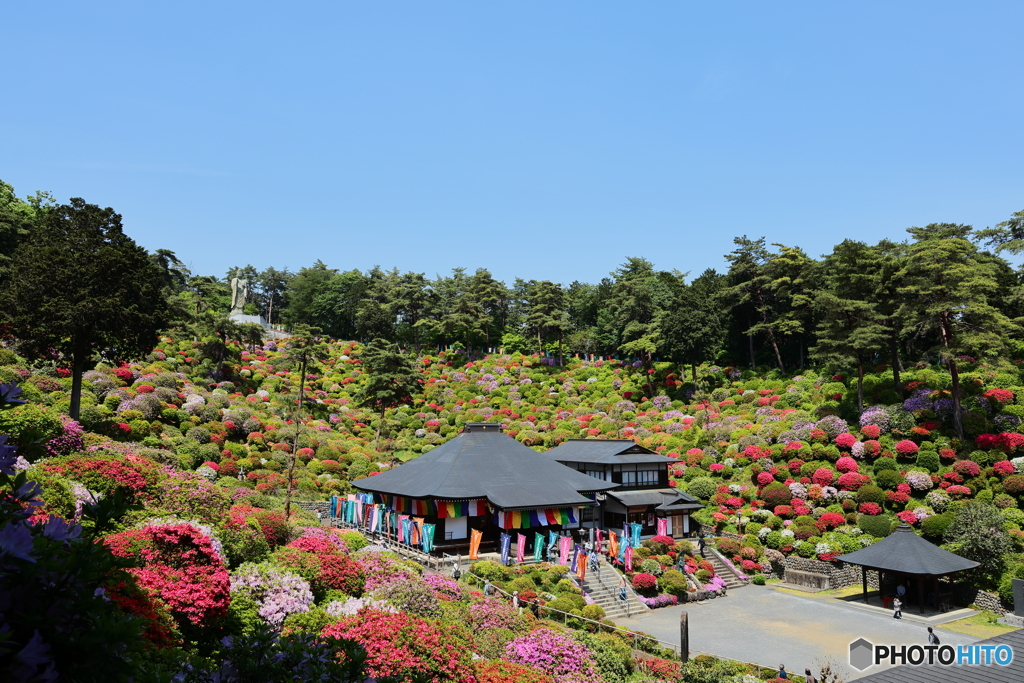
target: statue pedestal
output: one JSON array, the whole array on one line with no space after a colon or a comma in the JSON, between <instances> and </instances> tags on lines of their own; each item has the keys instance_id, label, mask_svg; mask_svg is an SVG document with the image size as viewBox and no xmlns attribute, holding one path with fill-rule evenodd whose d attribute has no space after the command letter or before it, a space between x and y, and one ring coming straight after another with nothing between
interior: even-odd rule
<instances>
[{"instance_id":1,"label":"statue pedestal","mask_svg":"<svg viewBox=\"0 0 1024 683\"><path fill-rule=\"evenodd\" d=\"M234 322L239 324L254 323L260 325L263 329L268 330L270 329L270 325L262 316L256 315L249 315L242 313L231 312L228 317Z\"/></svg>"}]
</instances>

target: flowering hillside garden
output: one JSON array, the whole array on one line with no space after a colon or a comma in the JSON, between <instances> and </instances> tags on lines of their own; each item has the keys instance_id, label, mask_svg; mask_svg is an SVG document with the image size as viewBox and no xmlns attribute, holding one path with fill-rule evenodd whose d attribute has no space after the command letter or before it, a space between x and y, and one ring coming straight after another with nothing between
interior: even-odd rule
<instances>
[{"instance_id":1,"label":"flowering hillside garden","mask_svg":"<svg viewBox=\"0 0 1024 683\"><path fill-rule=\"evenodd\" d=\"M866 410L856 411L855 383L843 375L795 374L700 366L696 383L686 382L671 363L570 359L561 367L551 358L518 354L423 353L415 356L416 393L383 414L359 399L368 378L360 343L327 341L324 357L307 372L302 409L297 411L300 376L289 338L260 345L226 342L222 361L213 363L200 342L165 337L142 362L98 366L85 374L80 421L68 418L70 379L60 366L33 364L0 348L0 433L5 491L0 556L4 576L25 588L39 579L43 552L73 564L85 553L104 553L103 574L81 579L78 610L107 610L103 634L134 643L137 662L157 651L170 655L160 664L192 681L244 657L241 644L259 642L285 660L299 646L325 652L325 660L301 665L344 679L357 662L366 675L460 681L590 681L649 680L651 664L636 664L616 634L596 632L590 622L558 624L483 596L478 585L423 574L422 566L378 550L359 534L319 527L313 514L294 507L289 519L282 508L291 467L294 499L321 500L353 490L349 482L406 463L458 434L466 422L502 422L506 434L540 451L572 438L627 438L670 458L670 484L708 503L696 516L718 538L717 547L739 572L756 579L791 555L828 562L888 535L901 522L958 553L985 561L969 580L1010 600L1009 580L1022 573L1024 480L1024 382L1017 367L962 362L964 439L953 431L948 372L926 364L902 373L904 401L892 402L892 373L882 366L865 376ZM651 608L674 604L699 581L705 590L721 590L725 584L687 542L658 536L636 549L629 583ZM482 562L473 570L547 607L599 621L605 616L553 564L514 572ZM19 650L0 644L4 657L40 677L72 655L59 646L59 624L13 622ZM993 531L979 539L979 518Z\"/></svg>"}]
</instances>

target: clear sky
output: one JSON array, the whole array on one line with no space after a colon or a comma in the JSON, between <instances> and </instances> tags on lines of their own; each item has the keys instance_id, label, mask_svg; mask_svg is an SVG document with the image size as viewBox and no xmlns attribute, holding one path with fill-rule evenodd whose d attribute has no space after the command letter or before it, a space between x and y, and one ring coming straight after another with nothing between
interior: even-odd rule
<instances>
[{"instance_id":1,"label":"clear sky","mask_svg":"<svg viewBox=\"0 0 1024 683\"><path fill-rule=\"evenodd\" d=\"M598 281L629 256L645 256L662 269L722 268L735 235L763 236L820 255L843 239L904 239L906 227L942 221L991 226L1024 208L1024 2L1010 2L496 2L19 2L5 6L0 43L4 82L0 111L0 176L22 195L48 189L62 202L75 195L123 213L126 231L147 249L170 248L198 273L222 275L232 264L298 268L320 259L336 269L391 267L434 275L458 266L488 268L498 278Z\"/></svg>"}]
</instances>

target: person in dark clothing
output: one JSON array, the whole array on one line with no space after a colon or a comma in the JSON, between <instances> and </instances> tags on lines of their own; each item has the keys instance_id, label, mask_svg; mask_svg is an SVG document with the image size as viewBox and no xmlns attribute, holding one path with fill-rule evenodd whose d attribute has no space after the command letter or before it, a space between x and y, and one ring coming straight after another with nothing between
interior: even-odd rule
<instances>
[{"instance_id":1,"label":"person in dark clothing","mask_svg":"<svg viewBox=\"0 0 1024 683\"><path fill-rule=\"evenodd\" d=\"M787 679L788 681L788 673L786 672L784 664L780 664L778 678L783 679Z\"/></svg>"},{"instance_id":2,"label":"person in dark clothing","mask_svg":"<svg viewBox=\"0 0 1024 683\"><path fill-rule=\"evenodd\" d=\"M705 557L706 542L705 538L702 534L699 538L698 545L699 551L702 558Z\"/></svg>"},{"instance_id":3,"label":"person in dark clothing","mask_svg":"<svg viewBox=\"0 0 1024 683\"><path fill-rule=\"evenodd\" d=\"M530 608L535 618L539 619L539 599L534 598Z\"/></svg>"},{"instance_id":4,"label":"person in dark clothing","mask_svg":"<svg viewBox=\"0 0 1024 683\"><path fill-rule=\"evenodd\" d=\"M818 683L817 679L812 674L810 668L805 668L805 683Z\"/></svg>"},{"instance_id":5,"label":"person in dark clothing","mask_svg":"<svg viewBox=\"0 0 1024 683\"><path fill-rule=\"evenodd\" d=\"M902 619L902 602L898 596L893 601L893 606L894 610L893 619Z\"/></svg>"},{"instance_id":6,"label":"person in dark clothing","mask_svg":"<svg viewBox=\"0 0 1024 683\"><path fill-rule=\"evenodd\" d=\"M928 645L940 645L940 641L937 635L934 634L932 626L927 628L928 634Z\"/></svg>"}]
</instances>

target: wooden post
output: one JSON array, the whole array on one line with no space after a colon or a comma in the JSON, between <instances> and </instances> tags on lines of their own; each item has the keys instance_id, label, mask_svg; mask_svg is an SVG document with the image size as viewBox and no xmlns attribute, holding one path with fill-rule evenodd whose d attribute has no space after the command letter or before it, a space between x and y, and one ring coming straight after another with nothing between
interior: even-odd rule
<instances>
[{"instance_id":1,"label":"wooden post","mask_svg":"<svg viewBox=\"0 0 1024 683\"><path fill-rule=\"evenodd\" d=\"M866 567L862 566L862 577L863 597L865 604L868 604L868 585L866 571Z\"/></svg>"},{"instance_id":2,"label":"wooden post","mask_svg":"<svg viewBox=\"0 0 1024 683\"><path fill-rule=\"evenodd\" d=\"M922 576L915 577L915 581L918 587L918 594L920 614L925 615L924 594L924 581Z\"/></svg>"},{"instance_id":3,"label":"wooden post","mask_svg":"<svg viewBox=\"0 0 1024 683\"><path fill-rule=\"evenodd\" d=\"M687 662L689 657L688 619L688 615L686 611L680 613L680 658L683 663Z\"/></svg>"}]
</instances>

